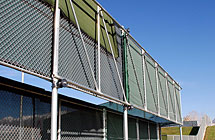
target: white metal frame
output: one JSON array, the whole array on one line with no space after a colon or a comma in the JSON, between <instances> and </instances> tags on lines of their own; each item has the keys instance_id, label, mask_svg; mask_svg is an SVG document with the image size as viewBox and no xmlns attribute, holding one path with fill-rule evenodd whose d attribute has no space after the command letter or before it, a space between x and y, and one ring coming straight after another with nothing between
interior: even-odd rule
<instances>
[{"instance_id":1,"label":"white metal frame","mask_svg":"<svg viewBox=\"0 0 215 140\"><path fill-rule=\"evenodd\" d=\"M137 136L137 140L140 140L139 129L139 119L137 117L136 122L136 126Z\"/></svg>"},{"instance_id":2,"label":"white metal frame","mask_svg":"<svg viewBox=\"0 0 215 140\"><path fill-rule=\"evenodd\" d=\"M98 5L97 7L97 29L98 43L97 41L98 47L98 91L101 92L101 54L99 53L101 53L100 38L100 11L101 9Z\"/></svg>"},{"instance_id":3,"label":"white metal frame","mask_svg":"<svg viewBox=\"0 0 215 140\"><path fill-rule=\"evenodd\" d=\"M57 140L57 115L58 97L58 89L57 85L58 79L54 77L58 74L58 62L59 38L60 19L60 10L58 6L59 6L59 0L56 0L55 3L56 4L55 7L54 24L54 40L53 57L53 71L52 78L53 82L52 87L52 94L51 111L51 140Z\"/></svg>"},{"instance_id":4,"label":"white metal frame","mask_svg":"<svg viewBox=\"0 0 215 140\"><path fill-rule=\"evenodd\" d=\"M103 140L106 140L107 138L107 112L105 108L103 108Z\"/></svg>"},{"instance_id":5,"label":"white metal frame","mask_svg":"<svg viewBox=\"0 0 215 140\"><path fill-rule=\"evenodd\" d=\"M59 107L58 116L58 140L61 140L61 100L59 100L59 105L58 109Z\"/></svg>"},{"instance_id":6,"label":"white metal frame","mask_svg":"<svg viewBox=\"0 0 215 140\"><path fill-rule=\"evenodd\" d=\"M168 117L166 118L170 119L169 106L169 96L168 83L167 73L165 73L166 84L167 98L167 112L168 110L167 114L169 115L167 115Z\"/></svg>"},{"instance_id":7,"label":"white metal frame","mask_svg":"<svg viewBox=\"0 0 215 140\"><path fill-rule=\"evenodd\" d=\"M142 59L143 73L143 79L144 81L143 82L144 86L143 84L144 88L144 103L145 101L144 109L147 110L147 95L146 86L147 88L146 83L146 74L145 61L145 52L142 48Z\"/></svg>"},{"instance_id":8,"label":"white metal frame","mask_svg":"<svg viewBox=\"0 0 215 140\"><path fill-rule=\"evenodd\" d=\"M159 86L158 73L158 65L159 64L155 63L156 75L156 85L157 91L157 95L158 99L157 97L157 104L158 114L160 117L160 99Z\"/></svg>"}]
</instances>

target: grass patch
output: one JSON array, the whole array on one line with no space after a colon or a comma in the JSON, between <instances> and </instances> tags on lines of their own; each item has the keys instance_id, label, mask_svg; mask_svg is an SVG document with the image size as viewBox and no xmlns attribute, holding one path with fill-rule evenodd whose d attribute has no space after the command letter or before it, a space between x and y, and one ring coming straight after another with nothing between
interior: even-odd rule
<instances>
[{"instance_id":1,"label":"grass patch","mask_svg":"<svg viewBox=\"0 0 215 140\"><path fill-rule=\"evenodd\" d=\"M205 136L204 140L215 140L215 126L208 126L206 130Z\"/></svg>"},{"instance_id":2,"label":"grass patch","mask_svg":"<svg viewBox=\"0 0 215 140\"><path fill-rule=\"evenodd\" d=\"M180 132L179 127L166 127L161 129L161 134L164 135L180 135ZM199 127L183 127L182 130L182 134L185 135L196 135L198 133Z\"/></svg>"}]
</instances>

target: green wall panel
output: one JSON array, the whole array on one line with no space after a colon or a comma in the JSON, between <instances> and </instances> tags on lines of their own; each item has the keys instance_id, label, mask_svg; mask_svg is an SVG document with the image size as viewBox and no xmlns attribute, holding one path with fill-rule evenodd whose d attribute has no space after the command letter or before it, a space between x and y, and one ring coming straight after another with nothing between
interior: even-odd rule
<instances>
[{"instance_id":1,"label":"green wall panel","mask_svg":"<svg viewBox=\"0 0 215 140\"><path fill-rule=\"evenodd\" d=\"M158 80L159 92L159 96L160 110L160 114L163 116L167 117L168 115L168 110L167 95L166 82L165 73L159 66L158 68Z\"/></svg>"},{"instance_id":2,"label":"green wall panel","mask_svg":"<svg viewBox=\"0 0 215 140\"><path fill-rule=\"evenodd\" d=\"M168 93L169 97L168 95L169 99L169 115L170 119L175 120L175 97L174 90L174 86L171 79L168 77Z\"/></svg>"},{"instance_id":3,"label":"green wall panel","mask_svg":"<svg viewBox=\"0 0 215 140\"><path fill-rule=\"evenodd\" d=\"M155 65L151 59L146 55L145 60L146 64L145 62L146 68L146 93L147 105L147 109L153 112L157 113L157 103L158 99L157 95L156 78L156 72Z\"/></svg>"}]
</instances>

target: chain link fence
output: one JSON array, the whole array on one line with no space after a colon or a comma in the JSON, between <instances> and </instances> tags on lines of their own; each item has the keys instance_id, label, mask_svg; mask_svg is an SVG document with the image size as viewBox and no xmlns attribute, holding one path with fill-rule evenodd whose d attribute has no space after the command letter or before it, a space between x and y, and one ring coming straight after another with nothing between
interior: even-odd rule
<instances>
[{"instance_id":1,"label":"chain link fence","mask_svg":"<svg viewBox=\"0 0 215 140\"><path fill-rule=\"evenodd\" d=\"M53 19L53 13L50 6L37 0L1 0L0 3L0 61L14 67L24 69L33 73L50 78L51 74L52 53Z\"/></svg>"}]
</instances>

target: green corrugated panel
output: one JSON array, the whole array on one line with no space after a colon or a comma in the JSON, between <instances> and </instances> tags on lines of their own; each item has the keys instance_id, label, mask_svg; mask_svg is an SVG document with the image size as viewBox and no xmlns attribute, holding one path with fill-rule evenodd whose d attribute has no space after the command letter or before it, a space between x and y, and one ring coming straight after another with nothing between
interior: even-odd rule
<instances>
[{"instance_id":1,"label":"green corrugated panel","mask_svg":"<svg viewBox=\"0 0 215 140\"><path fill-rule=\"evenodd\" d=\"M107 139L110 140L123 140L123 117L120 115L115 114L111 113L108 112L107 115Z\"/></svg>"},{"instance_id":2,"label":"green corrugated panel","mask_svg":"<svg viewBox=\"0 0 215 140\"><path fill-rule=\"evenodd\" d=\"M150 131L150 140L157 140L157 125L152 123L149 123Z\"/></svg>"},{"instance_id":3,"label":"green corrugated panel","mask_svg":"<svg viewBox=\"0 0 215 140\"><path fill-rule=\"evenodd\" d=\"M136 129L137 131L136 126L136 119L130 118L128 120L128 136L129 140L137 140L137 132Z\"/></svg>"},{"instance_id":4,"label":"green corrugated panel","mask_svg":"<svg viewBox=\"0 0 215 140\"><path fill-rule=\"evenodd\" d=\"M157 113L157 99L158 99L157 95L156 78L156 71L154 62L146 55L145 59L146 63L146 95L147 105L147 109L153 112Z\"/></svg>"},{"instance_id":5,"label":"green corrugated panel","mask_svg":"<svg viewBox=\"0 0 215 140\"><path fill-rule=\"evenodd\" d=\"M159 96L160 110L160 114L163 116L167 117L168 116L167 112L168 114L167 110L168 111L167 95L166 84L165 73L159 66L158 69L158 78L159 92Z\"/></svg>"},{"instance_id":6,"label":"green corrugated panel","mask_svg":"<svg viewBox=\"0 0 215 140\"><path fill-rule=\"evenodd\" d=\"M97 14L97 5L91 0L73 0L74 4L74 8L76 12L77 18L79 22L80 28L91 37L97 41L98 37L97 36L96 26L97 18L96 20ZM116 33L114 25L112 18L103 12L104 18L106 22L106 24L110 39L113 49L115 57L118 57L118 52L116 38L115 33ZM64 14L67 17L74 23L76 24L75 21L70 3L70 0L60 0L59 2L59 6L61 10ZM106 48L109 52L111 52L110 47L108 44L107 36L106 36L103 23L101 19L101 45ZM50 4L54 7L54 1L56 0L42 0Z\"/></svg>"},{"instance_id":7,"label":"green corrugated panel","mask_svg":"<svg viewBox=\"0 0 215 140\"><path fill-rule=\"evenodd\" d=\"M139 121L139 134L140 140L148 140L149 139L148 132L148 123L143 121Z\"/></svg>"}]
</instances>

